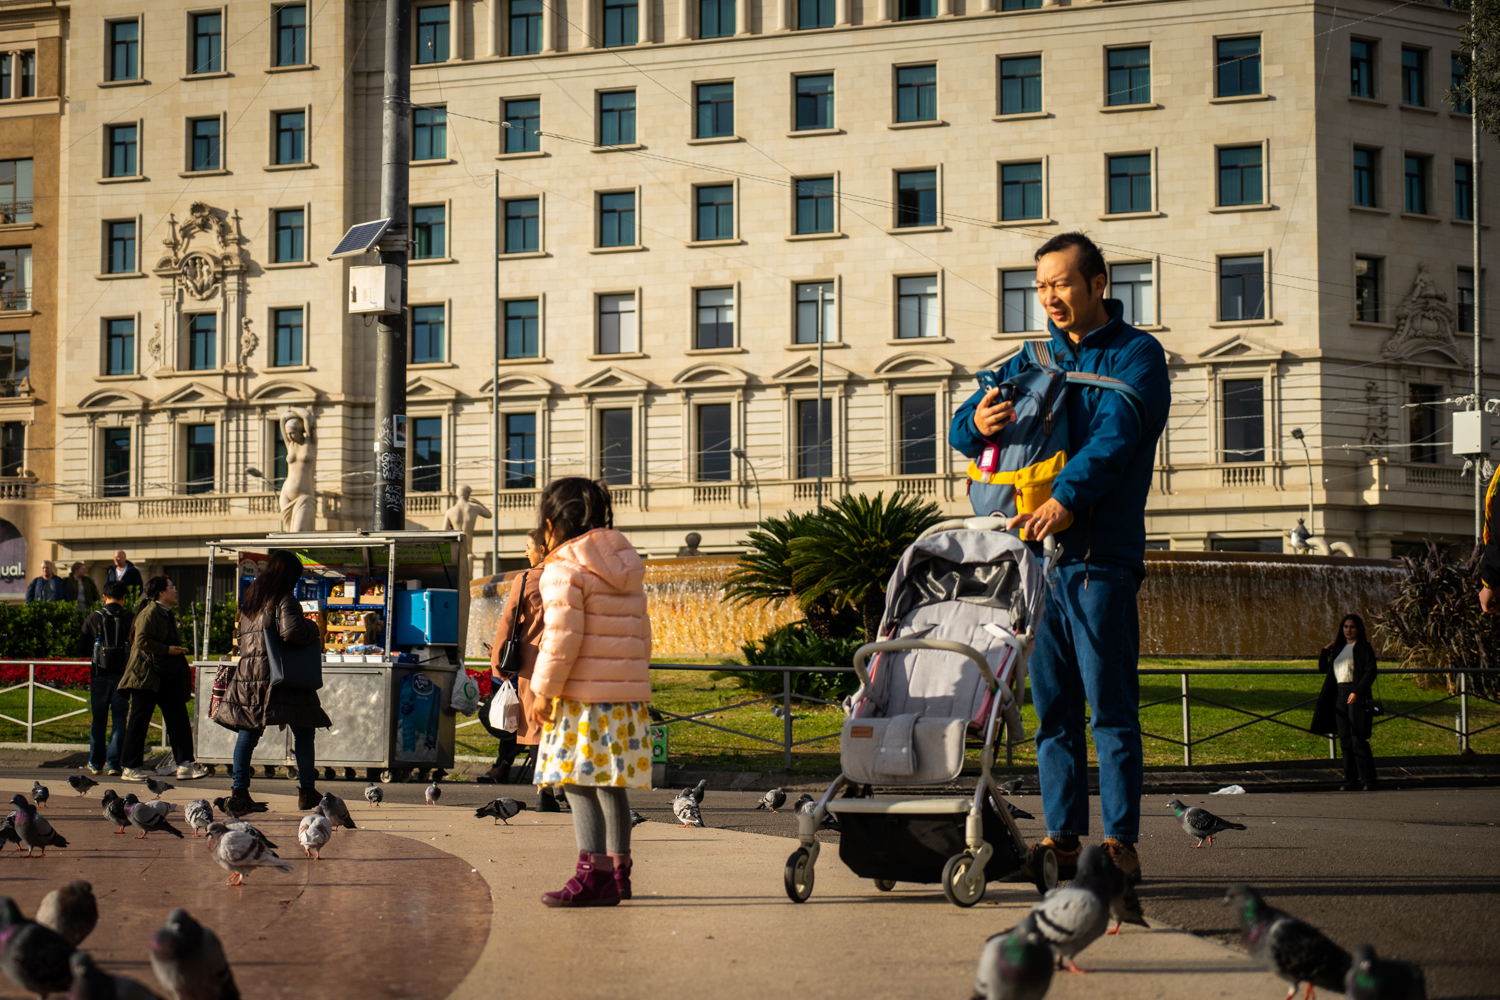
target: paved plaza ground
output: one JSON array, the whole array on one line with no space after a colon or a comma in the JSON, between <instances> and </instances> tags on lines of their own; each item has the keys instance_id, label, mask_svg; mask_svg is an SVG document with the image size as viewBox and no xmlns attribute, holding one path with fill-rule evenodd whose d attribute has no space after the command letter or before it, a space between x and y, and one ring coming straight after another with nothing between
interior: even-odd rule
<instances>
[{"instance_id":1,"label":"paved plaza ground","mask_svg":"<svg viewBox=\"0 0 1500 1000\"><path fill-rule=\"evenodd\" d=\"M1028 885L994 885L979 906L960 911L932 887L903 885L886 895L846 871L831 847L821 855L813 899L800 907L786 900L780 882L794 819L753 809L758 793L711 790L703 808L709 830L685 830L672 824L669 791L639 793L632 800L652 821L635 830L636 900L613 910L551 911L538 904L538 894L561 883L575 855L569 816L523 813L508 827L473 818L472 807L502 792L533 801L530 788L446 784L441 807L420 805L422 785L385 785L386 806L371 809L359 796L364 782L324 783L349 801L360 830L338 833L318 863L295 847L297 816L287 780L257 781L255 794L272 805L261 826L293 863L293 873L257 872L242 889L229 889L202 840L116 836L97 811L102 787L136 788L109 781L82 800L66 786L67 770L26 765L8 754L0 789L22 792L39 776L52 788L51 819L73 846L30 861L10 850L0 860L0 883L30 914L44 893L72 877L89 879L100 899L102 918L87 946L104 966L151 982L145 943L171 907L184 906L220 934L247 1000L298 995L374 998L613 997L968 997L979 949L987 936L1012 925L1037 898ZM1089 948L1080 961L1094 976L1058 975L1048 997L1280 999L1286 986L1253 966L1232 942L1233 916L1220 902L1225 884L1244 879L1348 947L1363 941L1424 964L1432 998L1500 997L1500 839L1500 788L1469 789L1191 797L1251 829L1223 835L1212 849L1195 850L1165 812L1163 796L1148 796L1141 851L1148 878L1140 893L1153 929L1130 928ZM220 775L168 792L170 802L221 794L228 782ZM1022 795L1016 804L1041 816L1039 799ZM0 999L22 996L9 982L0 982ZM1040 823L1022 821L1023 833L1040 836Z\"/></svg>"}]
</instances>

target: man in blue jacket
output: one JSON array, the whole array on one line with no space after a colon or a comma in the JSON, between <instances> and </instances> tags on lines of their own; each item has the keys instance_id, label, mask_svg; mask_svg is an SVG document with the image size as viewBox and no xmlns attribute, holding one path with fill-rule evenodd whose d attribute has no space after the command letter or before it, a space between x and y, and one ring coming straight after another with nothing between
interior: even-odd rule
<instances>
[{"instance_id":1,"label":"man in blue jacket","mask_svg":"<svg viewBox=\"0 0 1500 1000\"><path fill-rule=\"evenodd\" d=\"M1099 764L1105 850L1135 884L1141 877L1137 852L1143 761L1138 705L1139 624L1135 594L1144 576L1145 504L1152 481L1155 449L1168 415L1170 390L1164 350L1155 338L1123 322L1121 302L1105 298L1106 270L1100 250L1081 233L1066 233L1050 240L1036 252L1038 297L1047 313L1053 358L1063 369L1107 376L1128 383L1141 396L1143 413L1121 392L1071 385L1067 402L1070 440L1066 465L1053 484L1051 498L1031 513L1015 516L1009 526L1025 525L1029 539L1040 541L1055 530L1063 552L1048 591L1047 605L1030 660L1031 693L1039 718L1036 742L1048 837L1042 842L1055 848L1062 878L1072 878L1089 821L1085 701L1092 709L1092 727ZM991 391L975 393L956 413L949 435L954 447L973 459L1011 422L1014 408ZM1021 371L1028 361L1019 353L996 373L1001 382Z\"/></svg>"}]
</instances>

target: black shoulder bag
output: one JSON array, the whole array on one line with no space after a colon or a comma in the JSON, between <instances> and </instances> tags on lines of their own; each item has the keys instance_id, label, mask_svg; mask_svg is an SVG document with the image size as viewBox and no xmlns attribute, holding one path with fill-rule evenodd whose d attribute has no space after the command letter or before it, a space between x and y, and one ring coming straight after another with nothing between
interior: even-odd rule
<instances>
[{"instance_id":1,"label":"black shoulder bag","mask_svg":"<svg viewBox=\"0 0 1500 1000\"><path fill-rule=\"evenodd\" d=\"M497 663L497 670L506 673L518 673L521 667L520 631L524 613L525 586L529 571L523 572L518 585L516 609L511 632L506 641L502 644Z\"/></svg>"},{"instance_id":2,"label":"black shoulder bag","mask_svg":"<svg viewBox=\"0 0 1500 1000\"><path fill-rule=\"evenodd\" d=\"M293 691L318 691L322 686L322 651L317 641L301 646L286 646L279 634L274 609L267 627L262 630L268 660L271 686Z\"/></svg>"}]
</instances>

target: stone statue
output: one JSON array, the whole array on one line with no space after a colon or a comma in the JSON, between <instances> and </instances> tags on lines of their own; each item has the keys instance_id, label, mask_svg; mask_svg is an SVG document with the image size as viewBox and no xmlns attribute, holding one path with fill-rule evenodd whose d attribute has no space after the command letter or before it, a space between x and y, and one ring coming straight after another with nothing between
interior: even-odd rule
<instances>
[{"instance_id":1,"label":"stone statue","mask_svg":"<svg viewBox=\"0 0 1500 1000\"><path fill-rule=\"evenodd\" d=\"M684 537L685 545L679 548L677 554L678 558L687 557L698 557L704 554L698 550L702 540L701 534L697 532L690 532Z\"/></svg>"},{"instance_id":2,"label":"stone statue","mask_svg":"<svg viewBox=\"0 0 1500 1000\"><path fill-rule=\"evenodd\" d=\"M1410 292L1395 311L1396 330L1382 348L1382 355L1388 358L1411 355L1425 348L1436 347L1457 356L1467 364L1467 353L1455 342L1456 316L1445 292L1437 286L1431 277L1427 263L1420 263Z\"/></svg>"},{"instance_id":3,"label":"stone statue","mask_svg":"<svg viewBox=\"0 0 1500 1000\"><path fill-rule=\"evenodd\" d=\"M288 407L280 419L286 449L287 475L280 494L280 511L283 532L306 532L314 530L316 509L315 473L316 457L316 444L310 410L297 407Z\"/></svg>"},{"instance_id":4,"label":"stone statue","mask_svg":"<svg viewBox=\"0 0 1500 1000\"><path fill-rule=\"evenodd\" d=\"M471 499L472 493L471 487L464 485L459 487L457 502L444 513L443 530L457 531L462 533L456 565L465 569L466 577L458 582L458 607L460 654L466 653L468 640L468 622L471 599L470 578L474 575L471 559L473 536L479 518L490 518L494 515L482 504Z\"/></svg>"}]
</instances>

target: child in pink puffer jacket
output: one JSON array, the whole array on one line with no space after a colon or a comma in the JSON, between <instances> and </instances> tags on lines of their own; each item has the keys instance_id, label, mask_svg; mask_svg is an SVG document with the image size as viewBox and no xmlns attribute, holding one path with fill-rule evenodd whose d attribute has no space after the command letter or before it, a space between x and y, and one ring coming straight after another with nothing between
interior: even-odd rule
<instances>
[{"instance_id":1,"label":"child in pink puffer jacket","mask_svg":"<svg viewBox=\"0 0 1500 1000\"><path fill-rule=\"evenodd\" d=\"M648 706L651 696L649 673L651 635L643 585L644 565L638 553L613 525L611 501L605 486L576 476L555 481L542 492L539 523L548 545L540 583L544 627L531 683L533 719L541 726L540 757L534 780L539 785L562 784L571 808L580 855L575 875L562 889L542 895L547 906L608 906L630 897L630 811L627 788L649 788L651 778Z\"/></svg>"}]
</instances>

